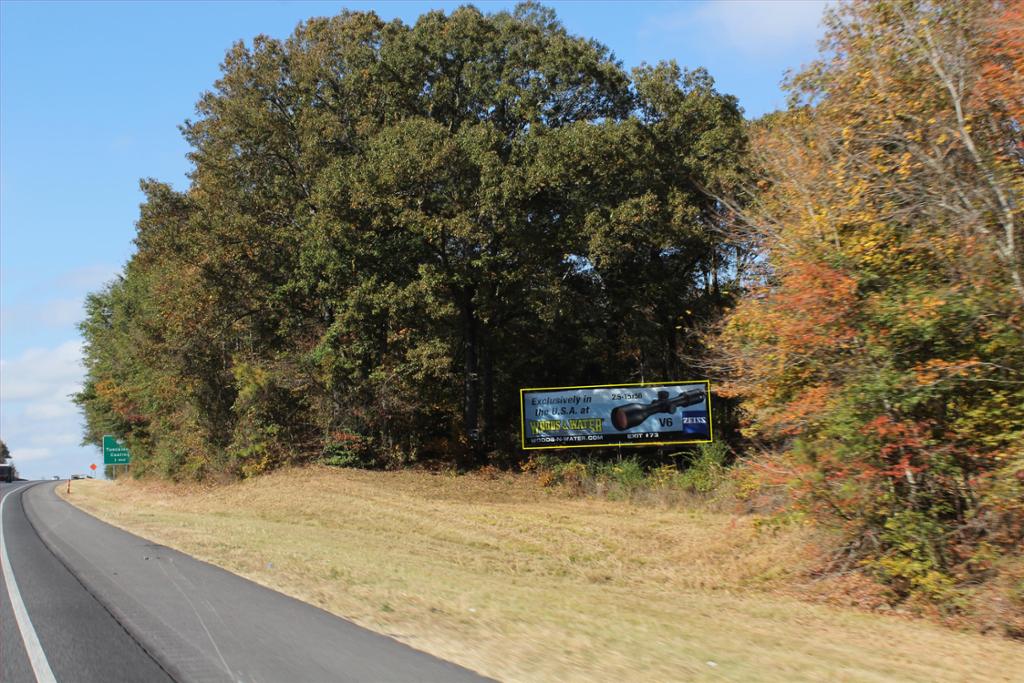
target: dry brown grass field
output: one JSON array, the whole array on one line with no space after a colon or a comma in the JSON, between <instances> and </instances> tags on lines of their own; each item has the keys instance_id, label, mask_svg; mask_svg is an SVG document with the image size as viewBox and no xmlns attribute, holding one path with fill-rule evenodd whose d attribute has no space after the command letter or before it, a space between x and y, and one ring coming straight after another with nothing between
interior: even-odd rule
<instances>
[{"instance_id":1,"label":"dry brown grass field","mask_svg":"<svg viewBox=\"0 0 1024 683\"><path fill-rule=\"evenodd\" d=\"M499 477L434 475L420 472L371 472L316 467L285 471L237 483L207 487L128 481L74 483L70 501L110 523L225 568L426 651L505 681L1011 681L1024 673L1024 645L1004 639L955 632L925 621L840 608L799 600L789 588L809 567L811 530L797 526L771 532L759 531L754 516L570 497L538 486L532 477L504 475Z\"/></svg>"}]
</instances>

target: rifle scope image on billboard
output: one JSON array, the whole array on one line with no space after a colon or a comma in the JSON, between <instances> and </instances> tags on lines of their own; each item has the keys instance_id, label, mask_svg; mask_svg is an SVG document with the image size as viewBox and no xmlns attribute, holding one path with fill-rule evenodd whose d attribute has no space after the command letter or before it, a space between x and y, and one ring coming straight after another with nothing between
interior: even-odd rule
<instances>
[{"instance_id":1,"label":"rifle scope image on billboard","mask_svg":"<svg viewBox=\"0 0 1024 683\"><path fill-rule=\"evenodd\" d=\"M521 419L522 447L526 449L687 444L712 442L710 383L706 380L699 381L521 389Z\"/></svg>"}]
</instances>

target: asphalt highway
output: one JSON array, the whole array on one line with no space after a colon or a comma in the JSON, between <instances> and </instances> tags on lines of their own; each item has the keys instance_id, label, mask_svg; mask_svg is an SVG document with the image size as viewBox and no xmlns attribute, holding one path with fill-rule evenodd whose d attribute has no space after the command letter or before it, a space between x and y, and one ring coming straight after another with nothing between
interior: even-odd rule
<instances>
[{"instance_id":1,"label":"asphalt highway","mask_svg":"<svg viewBox=\"0 0 1024 683\"><path fill-rule=\"evenodd\" d=\"M61 500L54 492L56 482L0 484L0 665L0 681L15 683L153 681L240 682L426 681L451 682L486 680L478 675L203 562L107 525Z\"/></svg>"},{"instance_id":2,"label":"asphalt highway","mask_svg":"<svg viewBox=\"0 0 1024 683\"><path fill-rule=\"evenodd\" d=\"M171 681L170 677L44 544L29 523L23 504L23 494L31 483L0 483L0 500L2 519L3 570L0 574L0 680L13 683L37 681ZM21 611L21 625L15 613Z\"/></svg>"}]
</instances>

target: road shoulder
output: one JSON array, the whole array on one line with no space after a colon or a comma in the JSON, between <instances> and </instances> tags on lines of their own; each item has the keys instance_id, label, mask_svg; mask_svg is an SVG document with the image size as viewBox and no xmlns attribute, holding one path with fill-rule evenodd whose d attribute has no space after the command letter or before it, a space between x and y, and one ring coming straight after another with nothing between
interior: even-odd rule
<instances>
[{"instance_id":1,"label":"road shoulder","mask_svg":"<svg viewBox=\"0 0 1024 683\"><path fill-rule=\"evenodd\" d=\"M176 679L189 681L252 680L421 681L482 680L476 674L377 634L316 608L191 557L110 526L58 498L52 485L35 486L25 497L26 513L42 539L78 578Z\"/></svg>"}]
</instances>

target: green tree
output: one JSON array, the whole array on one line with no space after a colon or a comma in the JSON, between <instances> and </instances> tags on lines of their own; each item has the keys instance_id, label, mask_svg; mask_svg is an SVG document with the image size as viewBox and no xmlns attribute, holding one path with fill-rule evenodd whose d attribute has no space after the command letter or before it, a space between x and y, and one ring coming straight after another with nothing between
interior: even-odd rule
<instances>
[{"instance_id":1,"label":"green tree","mask_svg":"<svg viewBox=\"0 0 1024 683\"><path fill-rule=\"evenodd\" d=\"M127 438L144 465L174 476L224 469L243 474L322 456L367 464L393 464L420 454L476 462L511 449L518 420L518 386L552 383L588 383L689 374L701 346L695 330L729 304L737 252L720 231L722 207L703 191L736 183L746 141L736 99L717 93L708 74L663 63L627 74L603 45L568 34L549 9L530 3L489 16L472 7L425 14L412 26L351 12L301 23L286 41L263 36L228 51L219 81L197 104L197 118L183 127L194 169L186 192L146 180L135 254L120 281L90 299L85 323L88 380L80 397L92 442L105 431Z\"/></svg>"}]
</instances>

